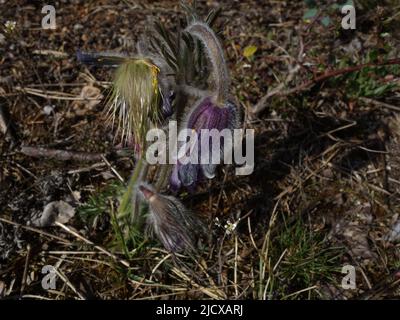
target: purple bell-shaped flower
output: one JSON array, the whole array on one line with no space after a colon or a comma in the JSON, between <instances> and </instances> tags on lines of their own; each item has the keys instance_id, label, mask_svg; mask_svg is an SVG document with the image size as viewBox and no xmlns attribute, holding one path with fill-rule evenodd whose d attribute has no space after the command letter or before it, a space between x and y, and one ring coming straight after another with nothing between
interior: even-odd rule
<instances>
[{"instance_id":1,"label":"purple bell-shaped flower","mask_svg":"<svg viewBox=\"0 0 400 320\"><path fill-rule=\"evenodd\" d=\"M195 187L197 182L204 176L209 179L214 177L215 173L216 165L212 163L212 152L215 151L211 145L211 137L204 139L201 138L201 130L206 129L211 130L215 129L219 132L225 129L232 130L237 127L238 119L238 111L236 106L232 102L227 102L221 106L214 102L211 97L206 97L198 104L195 107L189 114L186 128L194 130L197 134L197 144L198 148L193 149L199 153L197 159L201 159L202 152L209 152L209 163L192 163L182 164L179 159L173 170L170 180L170 186L173 191L179 190L181 186L189 187L189 189ZM223 141L220 145L222 150L224 144ZM218 150L218 157L221 157L220 150Z\"/></svg>"}]
</instances>

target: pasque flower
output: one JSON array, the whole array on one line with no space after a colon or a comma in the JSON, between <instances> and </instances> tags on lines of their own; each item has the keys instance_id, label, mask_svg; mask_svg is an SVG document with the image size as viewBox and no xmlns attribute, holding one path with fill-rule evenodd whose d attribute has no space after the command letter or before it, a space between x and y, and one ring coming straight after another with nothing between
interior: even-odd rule
<instances>
[{"instance_id":1,"label":"pasque flower","mask_svg":"<svg viewBox=\"0 0 400 320\"><path fill-rule=\"evenodd\" d=\"M190 251L195 249L195 243L197 236L204 228L203 224L192 212L188 211L178 199L172 196L168 196L158 193L148 186L140 185L139 189L149 206L149 215L147 220L147 224L151 232L152 230L167 250L171 252Z\"/></svg>"},{"instance_id":2,"label":"pasque flower","mask_svg":"<svg viewBox=\"0 0 400 320\"><path fill-rule=\"evenodd\" d=\"M221 157L220 150L215 151L211 146L211 141L206 139L201 139L201 130L204 129L221 131L225 129L232 130L238 126L239 120L239 111L235 104L232 102L229 90L230 79L221 44L214 33L208 25L200 22L195 22L187 27L185 31L194 37L200 40L204 47L212 67L211 72L213 83L210 84L211 94L203 96L193 108L189 112L186 123L186 128L194 130L197 134L198 138L197 143L197 148L193 148L193 153L197 151L199 156L194 158L199 159L207 146L209 154L208 158L210 162L207 164L197 164L191 163L183 164L178 160L177 164L174 168L170 178L170 186L172 190L176 191L182 186L193 188L198 180L203 176L207 178L213 178L215 174L216 164L212 164L212 151L219 152L218 156ZM224 147L223 142L220 147Z\"/></svg>"},{"instance_id":3,"label":"pasque flower","mask_svg":"<svg viewBox=\"0 0 400 320\"><path fill-rule=\"evenodd\" d=\"M230 79L221 44L210 26L191 18L189 26L176 37L170 37L162 27L158 28L160 34L149 43L143 42L144 47L138 46L138 55L134 57L127 57L119 55L78 53L78 59L87 64L97 64L117 67L108 104L109 119L118 126L119 136L126 141L133 141L141 151L118 210L118 221L127 224L126 234L130 233L130 225L140 225L139 203L148 203L147 226L170 252L189 251L194 250L196 241L200 231L205 231L202 222L175 197L162 194L158 190L164 190L170 170L170 165L156 167L154 178L158 191L139 181L146 181L149 167L145 164L146 146L145 140L148 129L165 124L165 119L171 116L178 121L180 129L186 128L196 133L195 148L192 148L193 137L178 147L179 151L193 153L197 161L186 163L181 153L177 163L172 172L170 179L171 189L178 189L182 186L194 188L201 177L214 178L216 166L215 156L221 160L221 150L213 148L212 139L217 137L210 135L205 140L201 130L215 131L232 130L238 126L238 110L230 93ZM209 163L203 163L203 155L207 148ZM198 99L189 109L187 104L192 102L191 95ZM226 149L225 134L224 141L220 144L221 148ZM192 89L189 94L183 91L186 86ZM204 52L210 63L204 63ZM206 50L200 50L199 42ZM174 102L174 90L177 94L177 98Z\"/></svg>"},{"instance_id":4,"label":"pasque flower","mask_svg":"<svg viewBox=\"0 0 400 320\"><path fill-rule=\"evenodd\" d=\"M215 177L216 164L211 163L213 149L211 146L211 137L208 139L201 139L201 130L206 129L211 130L215 129L219 131L226 129L232 130L237 126L238 120L238 111L236 105L230 102L227 102L221 106L214 102L212 97L206 97L197 105L193 109L189 114L186 127L195 131L198 137L197 148L198 155L197 159L201 159L201 153L208 149L210 162L206 164L195 164L190 162L186 164L179 163L179 158L177 164L173 170L170 181L170 186L173 191L177 191L181 186L190 187L194 187L199 179L203 176L209 179ZM221 149L224 145L224 142L221 142Z\"/></svg>"}]
</instances>

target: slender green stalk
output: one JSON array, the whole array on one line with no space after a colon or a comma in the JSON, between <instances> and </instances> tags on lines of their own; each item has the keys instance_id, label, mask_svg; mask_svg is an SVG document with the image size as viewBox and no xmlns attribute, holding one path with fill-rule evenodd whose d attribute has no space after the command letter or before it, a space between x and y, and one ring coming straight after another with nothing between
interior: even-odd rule
<instances>
[{"instance_id":1,"label":"slender green stalk","mask_svg":"<svg viewBox=\"0 0 400 320\"><path fill-rule=\"evenodd\" d=\"M161 167L159 171L158 179L156 183L156 190L159 192L167 186L168 182L168 178L170 175L172 169L171 165L165 164L163 165L161 165Z\"/></svg>"},{"instance_id":2,"label":"slender green stalk","mask_svg":"<svg viewBox=\"0 0 400 320\"><path fill-rule=\"evenodd\" d=\"M138 182L139 178L141 175L145 160L143 154L139 159L135 167L132 175L128 183L127 189L126 190L122 198L120 205L118 209L117 218L120 219L124 217L125 217L131 213L130 209L131 209L132 202L131 201L136 198L136 193L134 189L137 182Z\"/></svg>"},{"instance_id":3,"label":"slender green stalk","mask_svg":"<svg viewBox=\"0 0 400 320\"><path fill-rule=\"evenodd\" d=\"M138 196L138 195L135 188L133 191L132 198L132 211L130 219L130 225L139 227L141 225L140 216L139 218L140 212L140 208ZM140 181L146 181L149 166L147 162L148 161L142 161L144 162L141 168L137 182Z\"/></svg>"}]
</instances>

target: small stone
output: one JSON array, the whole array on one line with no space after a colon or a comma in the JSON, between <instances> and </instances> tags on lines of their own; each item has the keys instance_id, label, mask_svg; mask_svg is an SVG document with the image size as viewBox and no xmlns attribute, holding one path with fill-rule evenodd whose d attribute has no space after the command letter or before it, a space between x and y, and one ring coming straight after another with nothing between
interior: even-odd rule
<instances>
[{"instance_id":1,"label":"small stone","mask_svg":"<svg viewBox=\"0 0 400 320\"><path fill-rule=\"evenodd\" d=\"M43 109L43 113L46 115L50 115L54 110L54 106L48 105L46 105Z\"/></svg>"},{"instance_id":2,"label":"small stone","mask_svg":"<svg viewBox=\"0 0 400 320\"><path fill-rule=\"evenodd\" d=\"M73 31L78 31L83 29L84 28L82 24L76 23L78 24L75 24L73 28L75 30Z\"/></svg>"}]
</instances>

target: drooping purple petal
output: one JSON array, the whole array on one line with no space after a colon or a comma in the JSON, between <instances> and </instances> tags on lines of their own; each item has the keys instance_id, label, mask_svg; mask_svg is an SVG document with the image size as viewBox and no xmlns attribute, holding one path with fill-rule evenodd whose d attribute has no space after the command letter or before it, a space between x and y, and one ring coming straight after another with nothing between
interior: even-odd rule
<instances>
[{"instance_id":1,"label":"drooping purple petal","mask_svg":"<svg viewBox=\"0 0 400 320\"><path fill-rule=\"evenodd\" d=\"M189 162L188 164L183 164L179 166L178 173L179 179L182 183L182 185L187 187L196 184L198 180L198 176L199 168L198 164L193 164Z\"/></svg>"},{"instance_id":2,"label":"drooping purple petal","mask_svg":"<svg viewBox=\"0 0 400 320\"><path fill-rule=\"evenodd\" d=\"M199 154L197 158L200 160L202 152L204 152L208 143L209 157L209 164L184 164L186 165L177 164L174 169L174 172L171 178L175 187L180 186L177 182L178 181L184 186L195 186L201 174L210 179L215 176L216 164L212 164L212 153L217 151L212 149L212 141L210 136L209 140L201 141L201 130L206 129L210 130L215 129L219 131L226 129L234 129L237 124L238 112L237 108L233 103L227 102L223 106L219 106L214 103L211 97L207 97L197 105L190 114L187 123L187 128L195 130L198 135L198 143L199 147L197 151ZM221 159L224 143L222 140L218 156Z\"/></svg>"},{"instance_id":3,"label":"drooping purple petal","mask_svg":"<svg viewBox=\"0 0 400 320\"><path fill-rule=\"evenodd\" d=\"M178 192L182 185L181 181L179 178L179 165L180 167L179 161L173 168L173 170L170 179L170 187L171 191L176 192Z\"/></svg>"}]
</instances>

